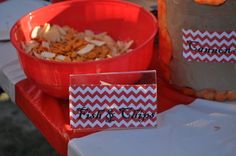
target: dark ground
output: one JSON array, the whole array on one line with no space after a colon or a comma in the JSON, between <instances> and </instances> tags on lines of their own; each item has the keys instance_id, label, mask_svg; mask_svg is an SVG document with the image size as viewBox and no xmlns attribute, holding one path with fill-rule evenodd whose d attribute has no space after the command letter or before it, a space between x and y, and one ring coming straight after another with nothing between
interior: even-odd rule
<instances>
[{"instance_id":1,"label":"dark ground","mask_svg":"<svg viewBox=\"0 0 236 156\"><path fill-rule=\"evenodd\" d=\"M32 124L16 105L9 101L1 101L0 99L0 156L55 156L57 155L55 151L48 143L41 134Z\"/></svg>"}]
</instances>

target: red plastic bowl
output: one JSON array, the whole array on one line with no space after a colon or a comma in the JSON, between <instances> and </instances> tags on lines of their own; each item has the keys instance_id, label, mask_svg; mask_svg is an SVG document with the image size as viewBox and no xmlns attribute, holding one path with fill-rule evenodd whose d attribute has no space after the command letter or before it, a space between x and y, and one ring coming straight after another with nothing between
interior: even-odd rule
<instances>
[{"instance_id":1,"label":"red plastic bowl","mask_svg":"<svg viewBox=\"0 0 236 156\"><path fill-rule=\"evenodd\" d=\"M112 72L128 71L143 70L147 69L151 61L153 49L153 43L154 37L157 31L157 22L154 16L153 16L143 8L137 5L125 1L107 0L76 0L72 1L67 1L50 5L34 11L21 18L13 27L11 31L11 41L17 50L20 61L27 78L32 80L45 92L55 97L67 99L68 97L69 75L72 74ZM134 40L135 42L134 50L132 52L112 58L103 60L79 63L55 62L36 58L27 54L21 47L21 43L30 40L30 33L35 26L42 25L47 22L51 24L67 25L72 27L79 31L83 31L86 29L90 29L96 32L108 32L115 40ZM128 79L123 79L115 78L114 81L118 82L129 81Z\"/></svg>"}]
</instances>

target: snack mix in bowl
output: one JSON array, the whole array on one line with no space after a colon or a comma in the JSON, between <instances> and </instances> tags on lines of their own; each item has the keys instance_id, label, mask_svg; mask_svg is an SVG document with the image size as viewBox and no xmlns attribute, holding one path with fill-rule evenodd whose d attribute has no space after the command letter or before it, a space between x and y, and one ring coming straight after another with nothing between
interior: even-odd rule
<instances>
[{"instance_id":1,"label":"snack mix in bowl","mask_svg":"<svg viewBox=\"0 0 236 156\"><path fill-rule=\"evenodd\" d=\"M138 71L148 69L153 57L153 48L154 38L158 29L156 18L148 11L142 7L126 1L114 0L73 0L52 4L33 11L20 18L11 29L11 41L16 49L23 70L28 79L34 83L44 92L54 97L64 99L68 99L69 95L68 89L70 85L70 75L122 72ZM131 76L123 78L117 76L104 81L113 84L126 84L138 82L139 76ZM78 83L85 84L93 84L100 83L100 79L97 77L88 79Z\"/></svg>"},{"instance_id":2,"label":"snack mix in bowl","mask_svg":"<svg viewBox=\"0 0 236 156\"><path fill-rule=\"evenodd\" d=\"M86 30L83 32L79 32L68 26L60 26L55 24L51 25L47 23L42 26L37 26L32 30L31 35L31 40L25 43L22 42L22 46L27 53L38 58L42 59L58 61L67 62L81 62L97 60L114 57L122 54L131 51L130 47L132 46L134 40L126 41L116 41L110 36L105 32L100 33L96 34L90 30Z\"/></svg>"}]
</instances>

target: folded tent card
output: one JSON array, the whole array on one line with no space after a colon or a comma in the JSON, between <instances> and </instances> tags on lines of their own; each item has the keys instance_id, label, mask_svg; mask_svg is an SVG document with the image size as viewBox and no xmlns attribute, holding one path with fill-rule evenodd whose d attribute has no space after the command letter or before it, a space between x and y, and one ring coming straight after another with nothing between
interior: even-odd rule
<instances>
[{"instance_id":1,"label":"folded tent card","mask_svg":"<svg viewBox=\"0 0 236 156\"><path fill-rule=\"evenodd\" d=\"M108 129L131 128L157 127L157 94L156 71L152 70L150 71L141 71L129 72L109 73L70 75L70 85L69 89L70 97L70 124L73 129L83 130L94 129Z\"/></svg>"}]
</instances>

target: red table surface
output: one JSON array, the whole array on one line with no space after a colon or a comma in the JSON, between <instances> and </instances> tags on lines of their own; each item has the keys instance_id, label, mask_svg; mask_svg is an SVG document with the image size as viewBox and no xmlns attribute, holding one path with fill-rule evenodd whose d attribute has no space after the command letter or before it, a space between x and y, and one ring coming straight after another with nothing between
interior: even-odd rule
<instances>
[{"instance_id":1,"label":"red table surface","mask_svg":"<svg viewBox=\"0 0 236 156\"><path fill-rule=\"evenodd\" d=\"M69 125L69 101L65 101L54 98L42 92L35 84L28 80L23 80L16 85L16 103L33 123L41 132L48 141L60 155L67 155L67 146L70 139L85 136L93 132L89 131L83 132L76 132L71 129ZM158 112L164 111L178 104L187 104L191 103L194 99L190 97L185 96L175 91L163 83L159 83L158 94Z\"/></svg>"}]
</instances>

